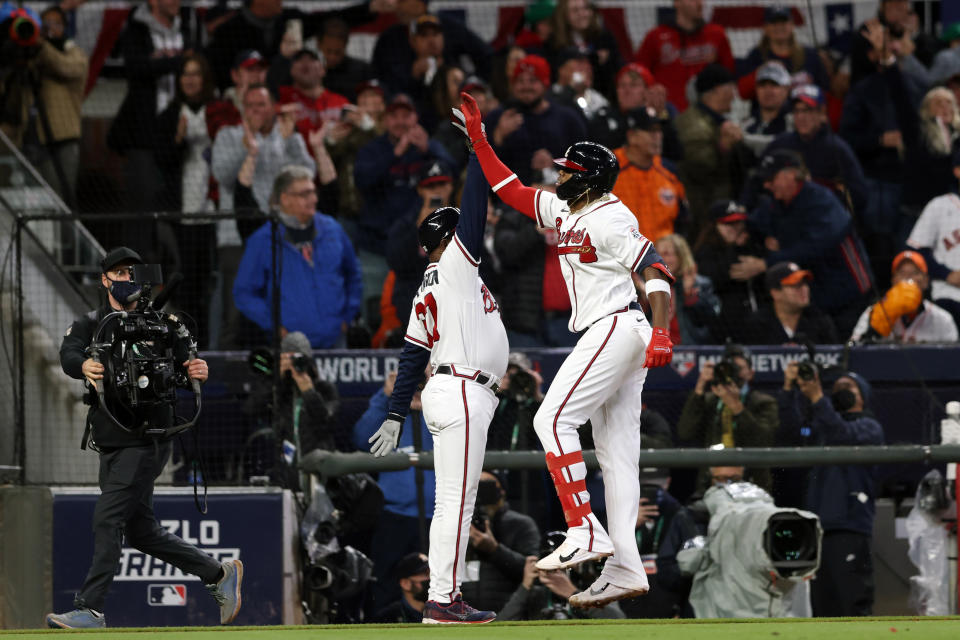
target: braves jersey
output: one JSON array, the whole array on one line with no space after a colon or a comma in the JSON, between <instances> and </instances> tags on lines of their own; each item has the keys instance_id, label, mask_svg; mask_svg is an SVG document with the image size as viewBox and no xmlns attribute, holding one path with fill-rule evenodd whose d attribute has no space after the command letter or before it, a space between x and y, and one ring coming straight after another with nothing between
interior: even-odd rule
<instances>
[{"instance_id":1,"label":"braves jersey","mask_svg":"<svg viewBox=\"0 0 960 640\"><path fill-rule=\"evenodd\" d=\"M636 300L637 296L631 273L661 261L651 242L638 231L636 217L616 196L608 194L574 214L570 213L568 204L549 191L537 190L535 200L535 219L540 228L555 228L559 234L557 249L560 264L572 306L572 312L568 327L571 332L582 331L601 318L626 307Z\"/></svg>"},{"instance_id":2,"label":"braves jersey","mask_svg":"<svg viewBox=\"0 0 960 640\"><path fill-rule=\"evenodd\" d=\"M427 267L420 287L414 299L405 340L431 351L430 361L433 366L444 364L461 365L502 377L507 370L508 344L498 305L478 273L479 260L471 256L461 241L458 231L438 262L432 263Z\"/></svg>"},{"instance_id":3,"label":"braves jersey","mask_svg":"<svg viewBox=\"0 0 960 640\"><path fill-rule=\"evenodd\" d=\"M960 198L955 194L947 194L933 199L926 205L909 236L907 244L914 249L931 249L934 260L952 271L960 270ZM940 279L932 279L932 299L945 298L960 301L960 289Z\"/></svg>"},{"instance_id":4,"label":"braves jersey","mask_svg":"<svg viewBox=\"0 0 960 640\"><path fill-rule=\"evenodd\" d=\"M945 343L958 342L958 331L955 321L950 313L932 302L923 300L922 309L914 318L905 321L906 316L902 316L894 322L891 334L882 340L885 342L914 343ZM850 339L856 342L860 342L869 329L872 306L867 308L859 318Z\"/></svg>"}]
</instances>

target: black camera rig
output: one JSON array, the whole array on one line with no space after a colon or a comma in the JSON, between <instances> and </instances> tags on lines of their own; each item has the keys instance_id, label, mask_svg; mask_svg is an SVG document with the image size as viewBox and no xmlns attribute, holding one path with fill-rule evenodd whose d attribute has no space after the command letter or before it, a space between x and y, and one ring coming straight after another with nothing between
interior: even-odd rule
<instances>
[{"instance_id":1,"label":"black camera rig","mask_svg":"<svg viewBox=\"0 0 960 640\"><path fill-rule=\"evenodd\" d=\"M190 360L197 358L197 343L180 316L163 312L162 307L183 278L179 273L172 276L166 287L151 300L151 289L162 282L160 265L132 265L131 281L142 287L135 309L128 311L114 311L105 315L98 324L87 352L90 357L104 366L103 382L94 385L97 404L111 422L125 431L153 437L169 437L188 429L196 423L201 411L200 383L179 369L174 346L185 339ZM193 391L195 410L191 419L181 421L175 415L173 426L150 424L149 418L139 425L128 426L119 421L110 408L108 400L117 403L134 415L152 415L152 410L175 406L177 399L177 387L189 387ZM113 329L109 336L105 335L107 327L113 325Z\"/></svg>"}]
</instances>

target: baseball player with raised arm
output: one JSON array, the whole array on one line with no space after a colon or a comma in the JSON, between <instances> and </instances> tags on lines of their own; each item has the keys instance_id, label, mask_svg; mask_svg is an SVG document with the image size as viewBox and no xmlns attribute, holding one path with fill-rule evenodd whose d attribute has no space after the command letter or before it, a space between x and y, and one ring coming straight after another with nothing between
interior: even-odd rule
<instances>
[{"instance_id":1,"label":"baseball player with raised arm","mask_svg":"<svg viewBox=\"0 0 960 640\"><path fill-rule=\"evenodd\" d=\"M462 94L462 108L468 136L487 179L502 201L535 220L540 228L554 228L559 233L558 252L572 307L569 330L583 334L558 371L534 419L534 426L546 453L547 465L563 507L568 527L566 541L536 564L540 570L554 570L609 556L601 574L589 588L568 598L571 606L600 607L617 600L645 594L649 586L636 543L635 530L640 494L639 478L641 393L648 368L670 363L673 347L667 332L672 276L650 241L638 232L635 216L611 192L620 167L612 151L593 142L579 142L569 147L564 157L554 161L559 173L555 194L521 185L515 174L500 162L485 136L478 107L470 95ZM609 535L593 512L585 483L586 470L577 429L590 419L596 451L603 474ZM653 328L637 303L632 273L641 274L652 310Z\"/></svg>"},{"instance_id":2,"label":"baseball player with raised arm","mask_svg":"<svg viewBox=\"0 0 960 640\"><path fill-rule=\"evenodd\" d=\"M423 615L423 623L483 623L495 620L495 612L476 610L461 600L460 588L465 570L465 556L480 474L482 470L489 425L499 401L495 394L507 367L508 343L497 303L477 273L486 220L488 187L475 156L471 154L462 201L463 213L452 207L443 207L428 215L418 228L419 240L430 261L413 303L387 419L370 440L373 454L381 457L395 449L411 398L429 360L433 371L421 395L425 421L434 441L436 497L429 544L430 589Z\"/></svg>"}]
</instances>

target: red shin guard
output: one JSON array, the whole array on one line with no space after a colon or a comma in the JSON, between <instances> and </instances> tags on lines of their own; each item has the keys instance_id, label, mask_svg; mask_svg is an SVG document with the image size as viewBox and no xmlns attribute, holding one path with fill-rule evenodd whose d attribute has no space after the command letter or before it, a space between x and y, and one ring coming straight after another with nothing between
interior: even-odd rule
<instances>
[{"instance_id":1,"label":"red shin guard","mask_svg":"<svg viewBox=\"0 0 960 640\"><path fill-rule=\"evenodd\" d=\"M582 452L580 450L557 456L551 453L546 453L547 468L554 482L559 499L563 507L565 517L568 527L573 528L579 526L586 517L593 512L589 501L578 504L579 499L576 494L586 491L585 480L567 481L564 476L562 470L575 464L584 462Z\"/></svg>"}]
</instances>

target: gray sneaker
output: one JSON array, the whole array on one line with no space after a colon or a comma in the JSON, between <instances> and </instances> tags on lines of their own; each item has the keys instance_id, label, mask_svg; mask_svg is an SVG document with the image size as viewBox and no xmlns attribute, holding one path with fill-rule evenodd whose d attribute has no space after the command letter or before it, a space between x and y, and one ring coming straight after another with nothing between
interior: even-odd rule
<instances>
[{"instance_id":1,"label":"gray sneaker","mask_svg":"<svg viewBox=\"0 0 960 640\"><path fill-rule=\"evenodd\" d=\"M224 575L222 579L215 584L208 584L206 587L218 604L220 609L220 618L221 624L226 625L233 621L241 609L241 587L243 576L243 563L239 560L233 560L222 564Z\"/></svg>"},{"instance_id":2,"label":"gray sneaker","mask_svg":"<svg viewBox=\"0 0 960 640\"><path fill-rule=\"evenodd\" d=\"M89 609L81 608L66 613L60 614L51 613L46 616L46 622L49 627L55 629L87 629L106 628L105 619L104 615L96 615Z\"/></svg>"}]
</instances>

